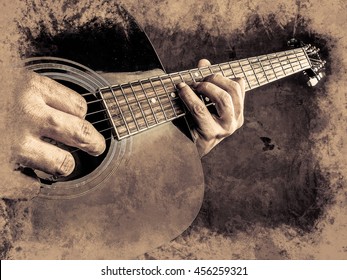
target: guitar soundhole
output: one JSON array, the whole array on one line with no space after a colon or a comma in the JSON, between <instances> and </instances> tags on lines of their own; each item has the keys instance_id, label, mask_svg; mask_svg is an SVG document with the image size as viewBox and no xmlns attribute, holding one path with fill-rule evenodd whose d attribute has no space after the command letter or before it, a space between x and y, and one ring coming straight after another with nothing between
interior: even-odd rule
<instances>
[{"instance_id":1,"label":"guitar soundhole","mask_svg":"<svg viewBox=\"0 0 347 280\"><path fill-rule=\"evenodd\" d=\"M53 176L43 177L39 175L42 183L49 184L53 184L54 182L71 181L85 176L89 174L97 168L105 158L109 150L112 134L111 124L108 120L102 104L94 94L88 92L80 86L70 82L57 80L60 83L72 89L82 95L85 99L88 105L88 111L85 119L92 123L97 130L103 135L106 140L106 151L101 155L96 157L92 156L81 150L75 147L71 147L57 142L53 140L49 139L47 141L57 146L70 152L73 156L75 160L76 166L71 175L65 177L61 176Z\"/></svg>"}]
</instances>

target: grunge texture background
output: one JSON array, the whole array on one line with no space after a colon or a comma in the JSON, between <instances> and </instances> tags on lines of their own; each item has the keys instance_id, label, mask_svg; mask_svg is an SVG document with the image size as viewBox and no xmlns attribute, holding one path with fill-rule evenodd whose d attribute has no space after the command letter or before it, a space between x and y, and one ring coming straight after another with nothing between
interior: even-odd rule
<instances>
[{"instance_id":1,"label":"grunge texture background","mask_svg":"<svg viewBox=\"0 0 347 280\"><path fill-rule=\"evenodd\" d=\"M347 3L342 0L235 0L195 1L123 0L118 2L134 16L147 33L168 73L194 67L199 58L206 58L215 63L275 51L283 48L287 40L294 37L320 47L322 56L327 60L326 78L315 88L308 88L300 75L265 86L248 93L246 97L244 126L232 136L225 140L203 159L206 185L205 199L201 211L192 226L175 240L138 258L145 259L347 259L347 168L346 117L347 25L346 21ZM39 26L45 26L49 34L80 26L92 18L112 18L112 11L117 1L90 1L38 0L16 1L1 0L2 15L0 20L1 52L1 108L6 108L6 99L13 88L15 74L10 71L2 71L19 62L18 49L25 50L26 45L17 27L31 27L33 36L38 36ZM10 248L12 235L7 218L6 206L2 202L1 223L2 253ZM7 157L9 152L1 148L1 157Z\"/></svg>"}]
</instances>

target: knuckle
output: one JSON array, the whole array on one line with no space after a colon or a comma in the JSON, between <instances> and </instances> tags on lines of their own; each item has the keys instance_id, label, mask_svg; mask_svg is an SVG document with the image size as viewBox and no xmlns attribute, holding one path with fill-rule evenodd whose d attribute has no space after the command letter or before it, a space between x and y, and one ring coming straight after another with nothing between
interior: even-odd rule
<instances>
[{"instance_id":1,"label":"knuckle","mask_svg":"<svg viewBox=\"0 0 347 280\"><path fill-rule=\"evenodd\" d=\"M76 137L83 141L87 140L90 136L92 132L92 128L91 124L87 121L85 120L81 120L80 126L80 130L77 136L79 137Z\"/></svg>"},{"instance_id":2,"label":"knuckle","mask_svg":"<svg viewBox=\"0 0 347 280\"><path fill-rule=\"evenodd\" d=\"M75 162L73 156L69 153L64 153L61 160L59 166L58 164L56 172L60 175L66 175L64 176L71 174L75 167Z\"/></svg>"},{"instance_id":3,"label":"knuckle","mask_svg":"<svg viewBox=\"0 0 347 280\"><path fill-rule=\"evenodd\" d=\"M199 116L200 117L205 115L207 110L207 108L204 104L200 104L197 103L193 104L192 109L192 114L196 116Z\"/></svg>"},{"instance_id":4,"label":"knuckle","mask_svg":"<svg viewBox=\"0 0 347 280\"><path fill-rule=\"evenodd\" d=\"M46 123L48 127L53 128L57 128L59 126L59 122L58 118L56 114L47 114L46 117Z\"/></svg>"},{"instance_id":5,"label":"knuckle","mask_svg":"<svg viewBox=\"0 0 347 280\"><path fill-rule=\"evenodd\" d=\"M215 74L212 74L207 77L206 77L205 81L209 82L213 82L220 78L222 75L218 73L213 73Z\"/></svg>"},{"instance_id":6,"label":"knuckle","mask_svg":"<svg viewBox=\"0 0 347 280\"><path fill-rule=\"evenodd\" d=\"M227 122L226 124L225 122L223 126L224 130L222 136L222 137L226 137L231 135L235 130L234 123L232 122Z\"/></svg>"},{"instance_id":7,"label":"knuckle","mask_svg":"<svg viewBox=\"0 0 347 280\"><path fill-rule=\"evenodd\" d=\"M37 86L37 83L43 82L41 81L45 78L44 77L33 72L27 72L26 79L26 83L28 88L32 88Z\"/></svg>"},{"instance_id":8,"label":"knuckle","mask_svg":"<svg viewBox=\"0 0 347 280\"><path fill-rule=\"evenodd\" d=\"M233 79L234 81L240 85L241 85L242 82L243 84L244 80L242 77L235 77L237 78Z\"/></svg>"},{"instance_id":9,"label":"knuckle","mask_svg":"<svg viewBox=\"0 0 347 280\"><path fill-rule=\"evenodd\" d=\"M204 82L199 83L197 87L197 91L201 92L205 92L208 91L209 87L209 82L206 81Z\"/></svg>"},{"instance_id":10,"label":"knuckle","mask_svg":"<svg viewBox=\"0 0 347 280\"><path fill-rule=\"evenodd\" d=\"M82 97L80 97L81 101L80 102L80 106L81 110L80 108L82 115L83 113L83 116L87 114L88 107L87 104L86 100Z\"/></svg>"},{"instance_id":11,"label":"knuckle","mask_svg":"<svg viewBox=\"0 0 347 280\"><path fill-rule=\"evenodd\" d=\"M241 79L243 78L237 78L233 80L230 80L230 84L232 89L239 95L243 94L242 93L241 86L239 82L236 80Z\"/></svg>"},{"instance_id":12,"label":"knuckle","mask_svg":"<svg viewBox=\"0 0 347 280\"><path fill-rule=\"evenodd\" d=\"M78 114L84 117L86 115L88 108L86 100L81 96L79 95L77 95L77 100L78 100L77 102Z\"/></svg>"},{"instance_id":13,"label":"knuckle","mask_svg":"<svg viewBox=\"0 0 347 280\"><path fill-rule=\"evenodd\" d=\"M26 136L20 141L18 142L17 143L12 149L12 154L23 161L24 160L27 158L27 154L32 150L32 140L30 137Z\"/></svg>"},{"instance_id":14,"label":"knuckle","mask_svg":"<svg viewBox=\"0 0 347 280\"><path fill-rule=\"evenodd\" d=\"M221 106L226 107L231 107L232 103L232 98L227 92L223 91L221 91L219 95L219 101L221 105Z\"/></svg>"}]
</instances>

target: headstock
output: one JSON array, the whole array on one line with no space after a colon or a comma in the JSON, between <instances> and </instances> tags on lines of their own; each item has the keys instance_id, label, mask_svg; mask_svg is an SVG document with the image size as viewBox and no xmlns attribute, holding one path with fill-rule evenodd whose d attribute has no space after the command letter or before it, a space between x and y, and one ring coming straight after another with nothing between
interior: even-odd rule
<instances>
[{"instance_id":1,"label":"headstock","mask_svg":"<svg viewBox=\"0 0 347 280\"><path fill-rule=\"evenodd\" d=\"M292 39L288 41L288 45L294 47L301 47L305 50L307 57L309 60L311 67L311 68L304 71L304 74L308 76L309 78L308 82L306 83L311 87L316 86L321 79L325 76L324 67L326 63L326 61L321 59L320 55L319 54L320 49L310 44L303 44L302 42L295 39Z\"/></svg>"}]
</instances>

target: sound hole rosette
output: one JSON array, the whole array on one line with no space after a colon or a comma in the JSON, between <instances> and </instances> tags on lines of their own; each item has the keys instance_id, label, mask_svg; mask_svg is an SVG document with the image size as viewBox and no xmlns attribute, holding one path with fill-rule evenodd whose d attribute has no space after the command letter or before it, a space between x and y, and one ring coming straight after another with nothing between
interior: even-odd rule
<instances>
[{"instance_id":1,"label":"sound hole rosette","mask_svg":"<svg viewBox=\"0 0 347 280\"><path fill-rule=\"evenodd\" d=\"M56 199L69 199L81 196L101 186L103 181L108 177L108 175L115 171L127 157L126 156L131 150L131 138L124 139L120 141L115 140L114 137L110 137L107 146L107 154L96 168L88 174L79 178L66 181L61 181L48 184L41 182L41 188L39 196L43 198ZM41 75L45 76L62 83L67 82L78 86L87 92L92 93L97 98L95 94L98 88L111 86L104 78L94 71L83 65L70 60L53 57L35 57L24 60L24 65L27 70L33 71ZM109 135L112 135L111 130Z\"/></svg>"}]
</instances>

